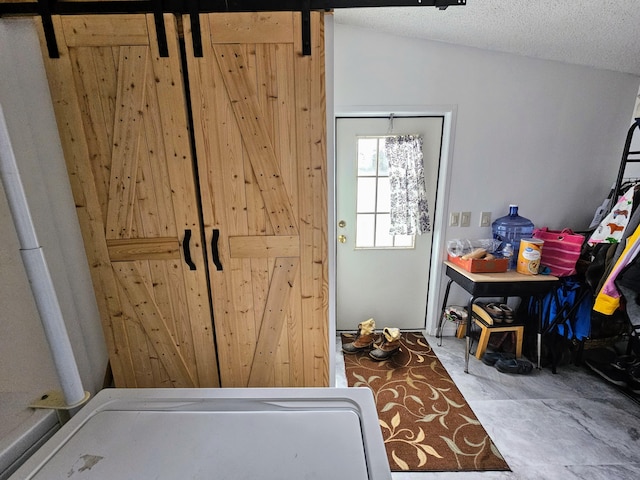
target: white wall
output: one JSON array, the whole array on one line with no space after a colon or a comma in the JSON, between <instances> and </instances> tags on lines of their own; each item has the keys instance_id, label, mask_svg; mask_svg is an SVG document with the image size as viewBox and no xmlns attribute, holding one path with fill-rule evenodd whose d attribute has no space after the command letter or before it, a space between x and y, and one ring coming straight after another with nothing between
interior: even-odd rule
<instances>
[{"instance_id":1,"label":"white wall","mask_svg":"<svg viewBox=\"0 0 640 480\"><path fill-rule=\"evenodd\" d=\"M519 203L520 213L540 227L586 229L596 208L607 194L615 178L640 82L639 78L631 75L428 41L399 37L359 28L335 24L335 108L337 112L357 111L366 105L387 106L391 112L401 110L403 106L426 105L455 105L457 109L451 171L451 188L444 194L447 211L472 211L471 227L446 227L444 238L485 238L491 236L490 228L478 227L480 211L491 211L493 219L506 214L510 203ZM460 302L467 300L452 288L451 300Z\"/></svg>"},{"instance_id":2,"label":"white wall","mask_svg":"<svg viewBox=\"0 0 640 480\"><path fill-rule=\"evenodd\" d=\"M0 364L0 393L27 393L33 396L32 401L47 390L60 388L57 379L42 327L19 252L19 243L6 199L3 187L0 183L0 306Z\"/></svg>"},{"instance_id":3,"label":"white wall","mask_svg":"<svg viewBox=\"0 0 640 480\"><path fill-rule=\"evenodd\" d=\"M0 19L0 100L7 122L12 145L16 156L38 235L49 266L85 389L93 393L101 387L107 363L107 354L74 204L64 162L42 61L36 29L30 19ZM14 285L11 271L24 272L19 262L20 256L16 242L2 246L2 255L10 259L13 264L12 271L3 267L0 271L2 334L0 338L0 389L17 382L20 374L24 375L23 382L31 376L52 376L50 353L43 346L42 329L28 284L21 276ZM11 216L3 210L0 220L2 228L15 237ZM24 307L20 315L14 315L15 305L11 305L11 299ZM57 384L57 380L49 379L44 382Z\"/></svg>"}]
</instances>

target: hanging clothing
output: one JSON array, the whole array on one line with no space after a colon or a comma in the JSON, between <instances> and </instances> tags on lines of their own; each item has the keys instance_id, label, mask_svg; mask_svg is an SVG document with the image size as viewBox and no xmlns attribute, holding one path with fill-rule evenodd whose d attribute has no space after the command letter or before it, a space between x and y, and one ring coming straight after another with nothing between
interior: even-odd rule
<instances>
[{"instance_id":1,"label":"hanging clothing","mask_svg":"<svg viewBox=\"0 0 640 480\"><path fill-rule=\"evenodd\" d=\"M631 215L634 203L635 186L631 186L624 194L616 204L612 210L602 221L598 227L593 233L588 241L589 246L598 243L618 243L623 236Z\"/></svg>"},{"instance_id":2,"label":"hanging clothing","mask_svg":"<svg viewBox=\"0 0 640 480\"><path fill-rule=\"evenodd\" d=\"M627 265L631 263L640 251L640 226L634 232L627 240L626 246L607 278L602 288L597 295L594 304L594 310L605 315L611 315L620 307L620 293L615 284L618 275Z\"/></svg>"},{"instance_id":3,"label":"hanging clothing","mask_svg":"<svg viewBox=\"0 0 640 480\"><path fill-rule=\"evenodd\" d=\"M612 250L607 253L606 261L599 281L596 286L592 286L593 291L596 292L600 291L619 258L628 244L628 237L633 234L640 224L640 209L636 208L638 204L638 199L635 198L638 194L636 188L636 192L634 196L634 205L631 216L618 244L597 244L605 247L609 246Z\"/></svg>"},{"instance_id":4,"label":"hanging clothing","mask_svg":"<svg viewBox=\"0 0 640 480\"><path fill-rule=\"evenodd\" d=\"M390 209L390 235L412 235L430 232L430 219L428 210L422 148L423 140L420 135L398 135L385 138L385 151L389 165L390 195L391 204Z\"/></svg>"}]
</instances>

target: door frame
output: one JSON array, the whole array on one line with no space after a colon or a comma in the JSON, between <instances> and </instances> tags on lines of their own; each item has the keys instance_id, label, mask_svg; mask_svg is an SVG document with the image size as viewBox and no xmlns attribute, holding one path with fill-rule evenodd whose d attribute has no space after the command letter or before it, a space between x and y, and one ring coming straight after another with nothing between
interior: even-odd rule
<instances>
[{"instance_id":1,"label":"door frame","mask_svg":"<svg viewBox=\"0 0 640 480\"><path fill-rule=\"evenodd\" d=\"M440 165L437 183L436 204L429 210L433 212L432 221L433 234L429 276L428 277L429 287L427 299L425 330L426 335L436 335L437 321L440 315L442 293L445 282L443 276L444 269L443 264L446 240L446 214L448 209L453 161L453 151L457 111L457 105L418 105L416 106L334 106L332 129L328 139L328 151L333 155L328 164L329 177L328 188L328 198L330 202L328 215L329 223L328 231L329 241L329 285L330 299L329 318L331 325L330 331L335 335L336 318L337 256L335 245L337 236L336 213L337 183L335 179L336 173L336 120L340 117L382 117L392 114L396 117L407 116L444 116Z\"/></svg>"}]
</instances>

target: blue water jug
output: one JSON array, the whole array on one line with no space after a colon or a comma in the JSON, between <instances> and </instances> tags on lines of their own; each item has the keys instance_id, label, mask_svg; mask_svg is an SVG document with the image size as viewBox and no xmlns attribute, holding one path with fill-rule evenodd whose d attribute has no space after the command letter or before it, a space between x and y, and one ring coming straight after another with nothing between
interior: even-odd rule
<instances>
[{"instance_id":1,"label":"blue water jug","mask_svg":"<svg viewBox=\"0 0 640 480\"><path fill-rule=\"evenodd\" d=\"M518 215L518 205L512 204L509 207L509 214L495 220L492 224L492 230L493 238L502 241L501 245L497 250L499 254L506 244L510 244L513 248L513 254L510 260L509 267L510 271L516 268L520 242L524 238L531 238L534 230L534 224L528 219Z\"/></svg>"}]
</instances>

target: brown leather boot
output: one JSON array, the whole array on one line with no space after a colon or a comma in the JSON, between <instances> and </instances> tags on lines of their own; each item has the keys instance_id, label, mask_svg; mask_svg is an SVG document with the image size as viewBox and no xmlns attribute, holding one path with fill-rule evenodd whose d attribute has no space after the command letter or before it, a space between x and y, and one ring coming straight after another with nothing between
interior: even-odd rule
<instances>
[{"instance_id":1,"label":"brown leather boot","mask_svg":"<svg viewBox=\"0 0 640 480\"><path fill-rule=\"evenodd\" d=\"M356 338L353 342L343 345L342 348L343 352L349 354L355 353L366 350L370 350L372 348L377 337L374 332L375 328L375 320L372 318L364 322L361 322L358 326L358 332Z\"/></svg>"},{"instance_id":2,"label":"brown leather boot","mask_svg":"<svg viewBox=\"0 0 640 480\"><path fill-rule=\"evenodd\" d=\"M368 353L372 359L379 361L386 360L399 351L400 347L400 330L397 328L390 328L386 327L383 329L382 342L376 346L375 349Z\"/></svg>"}]
</instances>

